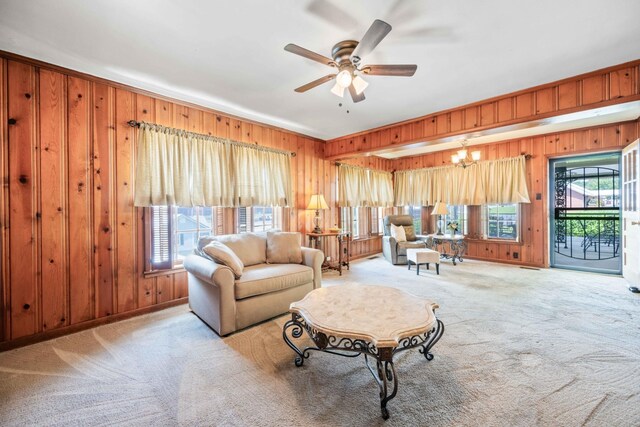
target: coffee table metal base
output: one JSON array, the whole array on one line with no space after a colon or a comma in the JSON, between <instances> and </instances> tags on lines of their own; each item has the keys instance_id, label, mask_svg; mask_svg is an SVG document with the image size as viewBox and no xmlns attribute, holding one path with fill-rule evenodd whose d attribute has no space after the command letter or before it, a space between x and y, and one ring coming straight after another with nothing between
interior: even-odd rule
<instances>
[{"instance_id":1,"label":"coffee table metal base","mask_svg":"<svg viewBox=\"0 0 640 427\"><path fill-rule=\"evenodd\" d=\"M345 357L356 357L363 355L367 366L379 386L381 411L383 419L388 419L389 415L386 404L397 395L398 381L393 361L394 355L402 351L418 347L422 347L418 350L430 362L434 357L430 350L438 342L444 331L444 325L438 318L434 328L424 334L403 338L396 347L377 347L371 343L364 340L351 338L327 335L316 330L305 321L303 317L296 313L292 313L292 319L286 322L283 327L283 339L294 351L296 355L294 362L297 367L302 366L312 351L320 351ZM289 338L288 333L292 338L299 339L303 334L304 330L316 345L307 347L302 350ZM376 361L375 366L369 361L370 357Z\"/></svg>"}]
</instances>

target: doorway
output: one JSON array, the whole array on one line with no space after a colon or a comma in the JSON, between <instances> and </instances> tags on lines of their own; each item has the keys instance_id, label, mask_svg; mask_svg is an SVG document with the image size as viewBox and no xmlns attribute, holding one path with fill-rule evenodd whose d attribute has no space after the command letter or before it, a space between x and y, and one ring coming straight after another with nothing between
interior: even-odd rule
<instances>
[{"instance_id":1,"label":"doorway","mask_svg":"<svg viewBox=\"0 0 640 427\"><path fill-rule=\"evenodd\" d=\"M622 265L621 261L620 234L621 213L620 204L620 153L607 153L595 155L581 156L551 160L550 164L551 224L550 230L551 254L551 267L615 274L621 274Z\"/></svg>"}]
</instances>

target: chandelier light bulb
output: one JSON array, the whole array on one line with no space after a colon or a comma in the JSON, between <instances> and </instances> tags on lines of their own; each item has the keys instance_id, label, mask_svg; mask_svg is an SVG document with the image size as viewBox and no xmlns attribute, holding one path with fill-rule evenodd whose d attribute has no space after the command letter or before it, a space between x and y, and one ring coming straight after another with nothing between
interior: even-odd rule
<instances>
[{"instance_id":1,"label":"chandelier light bulb","mask_svg":"<svg viewBox=\"0 0 640 427\"><path fill-rule=\"evenodd\" d=\"M455 154L451 156L451 160L453 164L458 164L460 159L459 159L458 155Z\"/></svg>"},{"instance_id":2,"label":"chandelier light bulb","mask_svg":"<svg viewBox=\"0 0 640 427\"><path fill-rule=\"evenodd\" d=\"M359 76L355 76L353 80L353 84L356 94L360 95L366 88L369 84L363 79Z\"/></svg>"},{"instance_id":3,"label":"chandelier light bulb","mask_svg":"<svg viewBox=\"0 0 640 427\"><path fill-rule=\"evenodd\" d=\"M475 151L471 152L472 161L479 161L481 157L481 152L479 151Z\"/></svg>"},{"instance_id":4,"label":"chandelier light bulb","mask_svg":"<svg viewBox=\"0 0 640 427\"><path fill-rule=\"evenodd\" d=\"M457 152L457 155L459 159L466 159L467 157L467 151L466 149L462 149Z\"/></svg>"},{"instance_id":5,"label":"chandelier light bulb","mask_svg":"<svg viewBox=\"0 0 640 427\"><path fill-rule=\"evenodd\" d=\"M345 88L341 86L337 81L336 83L331 90L332 93L340 97L343 97Z\"/></svg>"},{"instance_id":6,"label":"chandelier light bulb","mask_svg":"<svg viewBox=\"0 0 640 427\"><path fill-rule=\"evenodd\" d=\"M343 88L346 88L350 86L352 82L352 76L350 71L345 69L339 72L336 77L336 83Z\"/></svg>"}]
</instances>

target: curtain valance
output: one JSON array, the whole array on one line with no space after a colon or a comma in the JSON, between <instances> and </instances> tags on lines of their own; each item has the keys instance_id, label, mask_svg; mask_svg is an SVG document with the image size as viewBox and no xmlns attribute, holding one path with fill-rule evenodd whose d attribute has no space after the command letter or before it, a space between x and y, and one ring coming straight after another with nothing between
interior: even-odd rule
<instances>
[{"instance_id":1,"label":"curtain valance","mask_svg":"<svg viewBox=\"0 0 640 427\"><path fill-rule=\"evenodd\" d=\"M526 181L525 156L503 159L482 161L464 168L453 166L398 171L394 172L394 184L395 206L411 205L416 206L430 206L439 201L452 205L479 205L491 203L530 203Z\"/></svg>"},{"instance_id":2,"label":"curtain valance","mask_svg":"<svg viewBox=\"0 0 640 427\"><path fill-rule=\"evenodd\" d=\"M169 205L188 206L223 206L228 207L251 206L289 206L291 202L291 176L290 153L216 137L198 134L147 123L140 123L136 167L135 206Z\"/></svg>"},{"instance_id":3,"label":"curtain valance","mask_svg":"<svg viewBox=\"0 0 640 427\"><path fill-rule=\"evenodd\" d=\"M340 164L338 170L338 187L339 185L338 204L341 207L389 207L393 205L393 193L392 174L388 172L358 167L344 164Z\"/></svg>"}]
</instances>

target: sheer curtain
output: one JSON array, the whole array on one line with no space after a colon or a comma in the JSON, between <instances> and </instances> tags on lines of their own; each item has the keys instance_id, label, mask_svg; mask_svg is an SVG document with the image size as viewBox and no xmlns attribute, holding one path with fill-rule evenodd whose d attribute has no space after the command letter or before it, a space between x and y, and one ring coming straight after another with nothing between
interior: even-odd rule
<instances>
[{"instance_id":1,"label":"sheer curtain","mask_svg":"<svg viewBox=\"0 0 640 427\"><path fill-rule=\"evenodd\" d=\"M341 207L389 207L393 206L393 195L392 174L388 172L363 168L349 165L341 164L338 169L338 205Z\"/></svg>"},{"instance_id":2,"label":"sheer curtain","mask_svg":"<svg viewBox=\"0 0 640 427\"><path fill-rule=\"evenodd\" d=\"M478 205L490 203L530 203L526 181L525 156L480 162L464 168L454 166L398 171L394 173L394 182L395 206L411 205L418 206L430 206L439 201L452 205Z\"/></svg>"},{"instance_id":3,"label":"sheer curtain","mask_svg":"<svg viewBox=\"0 0 640 427\"><path fill-rule=\"evenodd\" d=\"M231 207L256 205L267 206L287 206L291 204L291 179L290 154L282 151L240 143L220 138L197 134L146 123L140 123L136 162L135 206L173 205L184 206L220 206Z\"/></svg>"}]
</instances>

